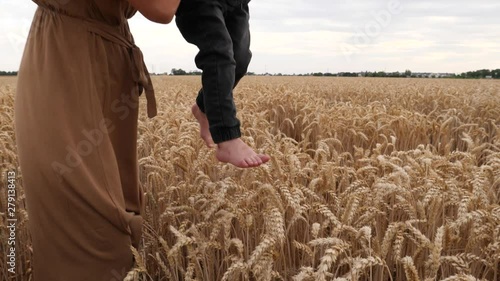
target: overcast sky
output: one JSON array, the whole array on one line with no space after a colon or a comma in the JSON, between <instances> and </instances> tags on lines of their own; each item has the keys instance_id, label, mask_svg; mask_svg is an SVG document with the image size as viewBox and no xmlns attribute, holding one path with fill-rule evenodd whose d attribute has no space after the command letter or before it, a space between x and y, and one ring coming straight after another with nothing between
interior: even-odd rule
<instances>
[{"instance_id":1,"label":"overcast sky","mask_svg":"<svg viewBox=\"0 0 500 281\"><path fill-rule=\"evenodd\" d=\"M402 71L409 69L415 72L462 72L470 70L500 68L500 0L441 0L437 1L421 0L252 0L250 4L253 60L248 71L259 73L298 73L354 71ZM173 21L170 25L161 25L149 22L139 14L129 21L136 43L143 51L146 63L151 72L168 72L173 68L182 68L186 70L197 70L193 60L198 48L185 42ZM0 0L0 70L17 70L36 4L27 0Z\"/></svg>"}]
</instances>

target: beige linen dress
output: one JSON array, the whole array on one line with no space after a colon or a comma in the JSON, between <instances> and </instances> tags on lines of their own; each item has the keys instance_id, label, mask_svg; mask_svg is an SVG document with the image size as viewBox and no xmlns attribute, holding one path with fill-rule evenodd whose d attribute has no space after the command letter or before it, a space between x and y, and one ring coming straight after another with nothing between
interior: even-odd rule
<instances>
[{"instance_id":1,"label":"beige linen dress","mask_svg":"<svg viewBox=\"0 0 500 281\"><path fill-rule=\"evenodd\" d=\"M138 97L144 88L148 99L148 116L153 117L156 113L153 88L140 51L133 42L126 20L136 12L125 0L38 0L36 11L20 68L15 104L15 121L18 150L29 218L29 227L33 243L33 276L35 281L102 281L122 280L133 264L131 245L138 246L141 237L143 204L142 192L138 181L137 140Z\"/></svg>"}]
</instances>

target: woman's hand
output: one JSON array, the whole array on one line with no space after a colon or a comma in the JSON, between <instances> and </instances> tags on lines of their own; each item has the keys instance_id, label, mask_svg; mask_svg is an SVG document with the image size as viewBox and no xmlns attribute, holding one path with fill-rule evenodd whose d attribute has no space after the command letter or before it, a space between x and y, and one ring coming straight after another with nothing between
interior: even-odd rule
<instances>
[{"instance_id":1,"label":"woman's hand","mask_svg":"<svg viewBox=\"0 0 500 281\"><path fill-rule=\"evenodd\" d=\"M180 2L180 0L129 0L130 4L136 9L145 17L150 20L157 23L167 24L171 22L176 12Z\"/></svg>"}]
</instances>

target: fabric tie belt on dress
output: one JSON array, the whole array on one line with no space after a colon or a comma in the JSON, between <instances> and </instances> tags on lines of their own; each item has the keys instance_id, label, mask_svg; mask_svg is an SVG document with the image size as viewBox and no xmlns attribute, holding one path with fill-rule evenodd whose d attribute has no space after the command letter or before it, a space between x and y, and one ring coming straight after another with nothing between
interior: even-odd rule
<instances>
[{"instance_id":1,"label":"fabric tie belt on dress","mask_svg":"<svg viewBox=\"0 0 500 281\"><path fill-rule=\"evenodd\" d=\"M132 58L132 76L135 82L143 87L146 94L147 104L147 113L149 118L152 118L157 115L157 109L153 86L150 75L144 62L143 55L141 51L132 40L130 40L115 27L105 23L94 20L81 18L65 14L65 13L57 11L53 9L41 7L69 19L82 21L84 25L88 28L88 31L102 37L107 40L120 45L130 50Z\"/></svg>"}]
</instances>

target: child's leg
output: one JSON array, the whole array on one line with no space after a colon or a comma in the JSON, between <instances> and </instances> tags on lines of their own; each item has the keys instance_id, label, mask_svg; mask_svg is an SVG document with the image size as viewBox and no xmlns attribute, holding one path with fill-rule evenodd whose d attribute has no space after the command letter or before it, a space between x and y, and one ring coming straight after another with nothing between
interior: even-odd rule
<instances>
[{"instance_id":1,"label":"child's leg","mask_svg":"<svg viewBox=\"0 0 500 281\"><path fill-rule=\"evenodd\" d=\"M249 11L248 7L248 3L244 0L244 3L240 6L232 9L226 13L225 19L227 28L233 43L233 47L234 59L236 63L235 74L235 82L233 86L233 90L241 79L241 78L245 76L252 56L250 49ZM193 105L192 112L200 124L200 136L210 148L215 146L209 130L209 124L205 114L204 100L203 95L203 89L200 90L196 99L196 105Z\"/></svg>"},{"instance_id":2,"label":"child's leg","mask_svg":"<svg viewBox=\"0 0 500 281\"><path fill-rule=\"evenodd\" d=\"M235 82L233 86L233 90L237 86L238 82L246 75L252 56L250 49L249 9L248 8L248 2L244 0L243 1L242 5L232 8L226 12L225 18L226 26L232 40L234 59L236 63L235 74ZM205 115L205 111L203 95L203 89L200 90L196 99L196 105L193 105L192 112L200 124L200 136L210 148L215 146L209 130L209 124Z\"/></svg>"},{"instance_id":3,"label":"child's leg","mask_svg":"<svg viewBox=\"0 0 500 281\"><path fill-rule=\"evenodd\" d=\"M203 71L202 78L203 89L197 99L197 106L193 106L193 112L200 123L202 138L203 132L204 117L206 116L209 124L209 129L214 142L218 144L216 155L220 161L227 162L239 167L254 167L269 161L269 156L256 153L240 139L240 123L236 116L236 109L234 104L232 91L236 81L236 63L233 48L233 42L226 26L226 20L223 13L229 11L225 1L213 0L200 1L192 0L184 0L181 4L176 19L177 25L182 34L187 41L197 46L200 50L195 59L198 68ZM244 75L250 58L248 56L248 61L244 67L244 71L240 71L238 80ZM248 7L246 17L248 31ZM207 138L204 138L208 145Z\"/></svg>"},{"instance_id":4,"label":"child's leg","mask_svg":"<svg viewBox=\"0 0 500 281\"><path fill-rule=\"evenodd\" d=\"M192 107L192 114L194 115L198 122L200 126L200 136L205 143L209 148L212 148L217 147L216 146L211 136L211 134L209 130L209 125L208 120L205 114L202 110L198 104L198 100ZM203 102L200 103L203 104Z\"/></svg>"},{"instance_id":5,"label":"child's leg","mask_svg":"<svg viewBox=\"0 0 500 281\"><path fill-rule=\"evenodd\" d=\"M235 73L236 63L234 59L232 41L225 24L224 12L227 8L225 1L213 0L200 1L196 0L186 0L181 2L176 18L177 25L182 34L187 41L197 46L200 50L195 59L196 64L202 71L202 82L203 88L201 97L197 98L197 103L201 110L205 112L210 125L210 132L215 143L218 143L241 137L240 123L236 116L236 109L233 100L233 88L235 80Z\"/></svg>"},{"instance_id":6,"label":"child's leg","mask_svg":"<svg viewBox=\"0 0 500 281\"><path fill-rule=\"evenodd\" d=\"M235 7L226 14L226 25L233 43L233 53L236 64L235 75L235 81L234 88L242 78L246 75L252 56L250 49L250 37L248 0L242 0L242 4Z\"/></svg>"},{"instance_id":7,"label":"child's leg","mask_svg":"<svg viewBox=\"0 0 500 281\"><path fill-rule=\"evenodd\" d=\"M252 56L250 49L250 40L249 17L249 9L248 4L249 0L241 0L241 6L236 3L239 1L233 1L236 6L234 7L227 7L228 9L225 16L225 24L232 41L234 58L236 64L235 73L235 82L233 86L233 90L237 86L238 82L246 75ZM203 94L203 89L199 90L196 102L201 112L205 113Z\"/></svg>"}]
</instances>

